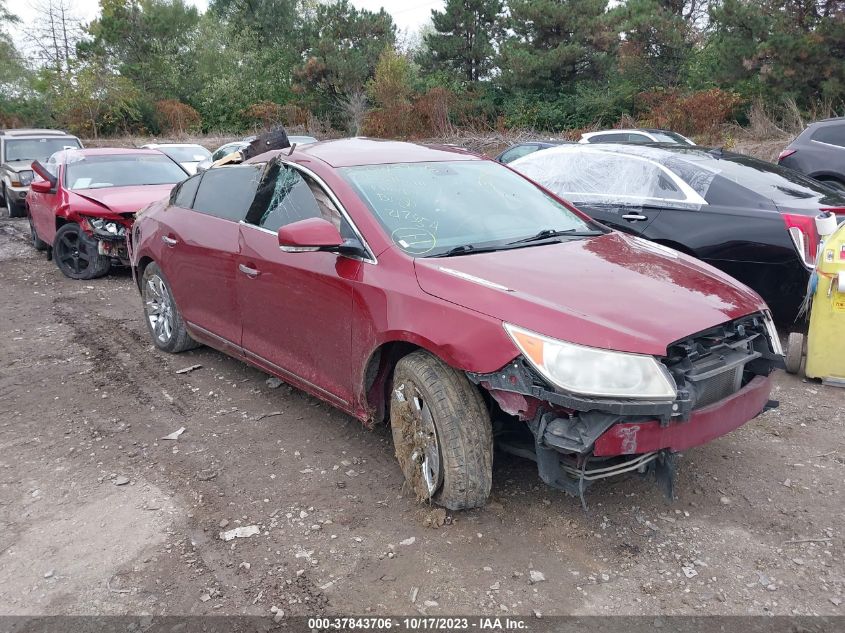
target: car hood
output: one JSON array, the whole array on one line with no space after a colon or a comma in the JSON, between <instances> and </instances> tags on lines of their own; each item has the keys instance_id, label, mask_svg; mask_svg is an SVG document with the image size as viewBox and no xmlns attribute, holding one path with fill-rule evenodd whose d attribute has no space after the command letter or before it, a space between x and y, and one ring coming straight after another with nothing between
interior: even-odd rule
<instances>
[{"instance_id":1,"label":"car hood","mask_svg":"<svg viewBox=\"0 0 845 633\"><path fill-rule=\"evenodd\" d=\"M174 185L170 183L165 185L151 185L120 187L116 187L82 190L73 190L73 194L103 206L116 213L134 213L152 202L159 200L168 196Z\"/></svg>"},{"instance_id":2,"label":"car hood","mask_svg":"<svg viewBox=\"0 0 845 633\"><path fill-rule=\"evenodd\" d=\"M4 164L9 169L15 172L28 171L32 169L31 165L33 161L29 160L18 160L14 161L9 161Z\"/></svg>"},{"instance_id":3,"label":"car hood","mask_svg":"<svg viewBox=\"0 0 845 633\"><path fill-rule=\"evenodd\" d=\"M628 352L664 356L670 343L716 325L766 308L765 303L750 289L710 266L665 247L614 232L600 237L565 241L561 243L447 258L415 259L415 269L420 287L427 293L445 300L548 336L584 345Z\"/></svg>"}]
</instances>

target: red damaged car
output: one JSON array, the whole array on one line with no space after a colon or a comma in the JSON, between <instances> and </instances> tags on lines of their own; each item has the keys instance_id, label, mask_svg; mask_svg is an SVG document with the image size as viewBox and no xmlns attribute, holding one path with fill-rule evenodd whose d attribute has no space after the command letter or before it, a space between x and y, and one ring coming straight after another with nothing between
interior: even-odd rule
<instances>
[{"instance_id":1,"label":"red damaged car","mask_svg":"<svg viewBox=\"0 0 845 633\"><path fill-rule=\"evenodd\" d=\"M491 488L494 439L498 448L536 461L542 481L578 496L597 479L628 472L652 473L671 485L675 453L709 441L740 426L770 406L771 371L782 361L780 345L766 305L755 293L714 268L672 250L607 229L507 167L458 150L352 138L260 155L247 164L212 169L180 183L168 199L146 207L131 230L130 255L152 339L160 349L174 353L204 343L256 366L372 425L390 419L398 464L418 497L454 509L483 506Z\"/></svg>"},{"instance_id":2,"label":"red damaged car","mask_svg":"<svg viewBox=\"0 0 845 633\"><path fill-rule=\"evenodd\" d=\"M136 212L153 201L167 197L174 184L186 178L188 173L170 158L154 150L116 149L62 150L52 155L45 165L38 161L31 165L36 175L26 199L33 246L39 250L51 250L54 261L63 274L74 279L92 279L107 274L113 262L129 264L125 243L125 232L132 224Z\"/></svg>"}]
</instances>

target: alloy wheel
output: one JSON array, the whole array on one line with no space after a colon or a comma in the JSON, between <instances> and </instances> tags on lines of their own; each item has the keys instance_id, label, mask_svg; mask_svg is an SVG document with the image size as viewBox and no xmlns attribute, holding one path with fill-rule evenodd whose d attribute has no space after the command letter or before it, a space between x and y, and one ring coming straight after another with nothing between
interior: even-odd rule
<instances>
[{"instance_id":1,"label":"alloy wheel","mask_svg":"<svg viewBox=\"0 0 845 633\"><path fill-rule=\"evenodd\" d=\"M162 278L158 275L153 275L146 281L144 296L144 303L145 313L154 334L163 345L169 342L173 334L174 322L173 305L170 294Z\"/></svg>"},{"instance_id":2,"label":"alloy wheel","mask_svg":"<svg viewBox=\"0 0 845 633\"><path fill-rule=\"evenodd\" d=\"M431 410L420 390L414 385L403 384L395 388L393 398L406 404L405 437L409 445L406 450L410 453L409 460L416 471L421 490L416 491L424 494L425 498L431 499L442 484L443 478L440 449L437 432Z\"/></svg>"},{"instance_id":3,"label":"alloy wheel","mask_svg":"<svg viewBox=\"0 0 845 633\"><path fill-rule=\"evenodd\" d=\"M78 275L82 273L90 266L92 255L90 252L90 246L82 238L80 232L67 232L58 240L57 247L58 251L57 256L59 262L70 271ZM97 256L96 252L93 256Z\"/></svg>"}]
</instances>

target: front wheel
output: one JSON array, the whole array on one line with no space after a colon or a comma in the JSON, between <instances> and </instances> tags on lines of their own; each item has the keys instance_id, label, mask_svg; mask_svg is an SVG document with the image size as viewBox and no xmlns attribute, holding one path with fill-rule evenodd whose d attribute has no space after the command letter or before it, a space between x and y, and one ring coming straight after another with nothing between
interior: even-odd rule
<instances>
[{"instance_id":1,"label":"front wheel","mask_svg":"<svg viewBox=\"0 0 845 633\"><path fill-rule=\"evenodd\" d=\"M67 223L57 230L53 245L53 258L60 271L69 278L81 280L88 280L104 276L109 272L111 264L110 259L99 254L96 240L85 233L79 224L73 223Z\"/></svg>"},{"instance_id":2,"label":"front wheel","mask_svg":"<svg viewBox=\"0 0 845 633\"><path fill-rule=\"evenodd\" d=\"M477 388L461 373L427 352L419 351L404 357L397 363L394 374L390 411L391 426L396 456L407 482L419 500L433 502L453 510L481 507L486 503L492 484L493 439L489 412Z\"/></svg>"},{"instance_id":3,"label":"front wheel","mask_svg":"<svg viewBox=\"0 0 845 633\"><path fill-rule=\"evenodd\" d=\"M154 263L149 263L144 270L142 278L141 288L146 324L155 344L159 349L171 353L176 353L197 347L199 344L191 338L186 329L184 321L175 303L170 286L158 265Z\"/></svg>"}]
</instances>

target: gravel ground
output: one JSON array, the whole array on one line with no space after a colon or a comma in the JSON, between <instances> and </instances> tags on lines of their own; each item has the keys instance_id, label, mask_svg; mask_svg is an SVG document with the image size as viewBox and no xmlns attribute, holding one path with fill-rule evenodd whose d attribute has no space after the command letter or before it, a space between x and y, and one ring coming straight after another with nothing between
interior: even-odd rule
<instances>
[{"instance_id":1,"label":"gravel ground","mask_svg":"<svg viewBox=\"0 0 845 633\"><path fill-rule=\"evenodd\" d=\"M667 503L653 483L634 477L594 486L585 512L577 500L542 485L531 462L496 454L492 498L485 509L448 514L418 505L404 487L387 428L368 432L355 420L284 384L274 388L265 374L206 347L174 357L153 349L142 322L139 297L126 270L92 282L71 281L29 245L26 220L0 221L0 607L5 614L269 614L273 606L289 615L340 614L843 614L845 587L842 544L845 392L779 373L774 396L782 403L729 436L689 452L680 459L675 502ZM254 536L223 541L220 532L253 526ZM184 426L177 440L161 439Z\"/></svg>"}]
</instances>

